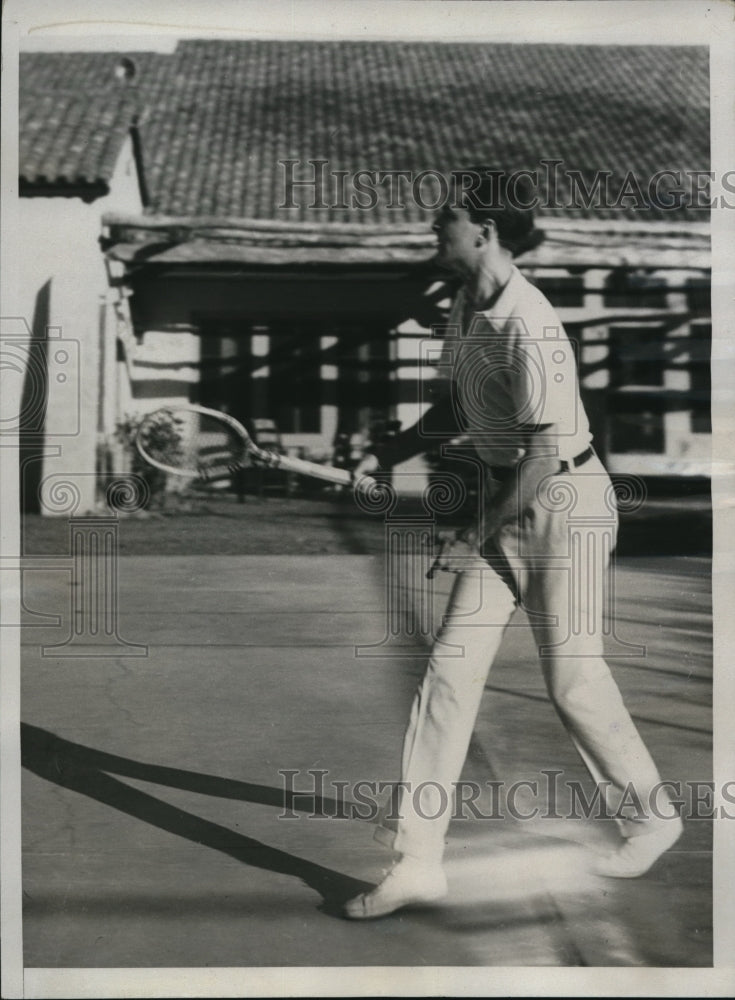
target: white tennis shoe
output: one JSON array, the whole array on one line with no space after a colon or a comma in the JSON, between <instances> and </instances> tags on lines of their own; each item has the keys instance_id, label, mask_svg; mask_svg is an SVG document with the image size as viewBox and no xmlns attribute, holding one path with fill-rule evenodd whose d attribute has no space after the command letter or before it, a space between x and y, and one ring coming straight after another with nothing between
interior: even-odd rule
<instances>
[{"instance_id":1,"label":"white tennis shoe","mask_svg":"<svg viewBox=\"0 0 735 1000\"><path fill-rule=\"evenodd\" d=\"M635 878L645 874L662 855L674 845L681 835L683 828L681 820L676 818L659 825L650 833L629 837L622 846L605 856L595 859L591 867L594 874L616 878Z\"/></svg>"},{"instance_id":2,"label":"white tennis shoe","mask_svg":"<svg viewBox=\"0 0 735 1000\"><path fill-rule=\"evenodd\" d=\"M351 919L372 919L384 916L406 906L428 904L438 901L447 895L448 889L446 877L441 866L436 863L429 863L410 857L403 857L395 865L385 878L375 889L357 896L347 902L344 907L344 915Z\"/></svg>"}]
</instances>

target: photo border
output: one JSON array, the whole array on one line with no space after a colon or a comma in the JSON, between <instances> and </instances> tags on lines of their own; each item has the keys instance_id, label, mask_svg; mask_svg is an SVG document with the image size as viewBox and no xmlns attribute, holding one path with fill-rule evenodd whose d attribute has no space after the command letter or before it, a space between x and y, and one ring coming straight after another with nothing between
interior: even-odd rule
<instances>
[{"instance_id":1,"label":"photo border","mask_svg":"<svg viewBox=\"0 0 735 1000\"><path fill-rule=\"evenodd\" d=\"M445 20L448 38L464 19L493 18L508 34L487 41L521 40L526 17L549 29L548 42L559 41L569 21L581 36L603 33L618 45L622 34L654 32L665 22L680 39L710 46L712 169L720 173L735 166L735 137L731 97L735 93L734 28L735 5L726 0L708 3L698 0L600 0L573 2L510 0L441 3L434 0L390 0L344 4L339 12L333 3L268 4L255 0L209 3L150 0L135 2L76 0L64 5L62 22L58 5L42 0L9 0L3 11L2 276L0 316L17 315L19 268L17 105L18 52L23 38L68 36L64 32L90 33L93 43L100 33L102 5L109 33L133 35L187 33L191 36L277 37L276 24L291 24L296 37L371 37L370 25L390 18L396 30L410 31L424 15ZM735 824L714 823L714 965L713 969L635 968L596 969L524 968L432 968L24 969L22 962L22 915L19 728L20 712L19 628L7 627L1 631L0 704L0 844L0 919L2 927L2 996L7 997L161 997L386 995L525 996L729 996L735 988L732 943L735 938ZM732 454L735 395L735 212L719 209L712 212L713 380L712 384L714 557L712 570L715 644L714 673L715 789L720 789L735 773L735 738L731 721L735 704L735 679L730 656L735 644L735 479ZM3 622L19 621L19 502L16 443L4 436L0 450L2 560L0 578Z\"/></svg>"}]
</instances>

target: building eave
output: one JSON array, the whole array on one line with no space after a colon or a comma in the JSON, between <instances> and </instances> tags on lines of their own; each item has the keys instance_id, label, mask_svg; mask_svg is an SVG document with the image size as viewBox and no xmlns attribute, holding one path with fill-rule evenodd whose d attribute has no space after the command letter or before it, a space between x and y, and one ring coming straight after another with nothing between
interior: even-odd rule
<instances>
[{"instance_id":1,"label":"building eave","mask_svg":"<svg viewBox=\"0 0 735 1000\"><path fill-rule=\"evenodd\" d=\"M106 197L110 192L110 187L107 181L103 180L94 181L36 180L31 181L21 177L19 181L19 196L26 198L77 198L86 203L90 203L100 198Z\"/></svg>"},{"instance_id":2,"label":"building eave","mask_svg":"<svg viewBox=\"0 0 735 1000\"><path fill-rule=\"evenodd\" d=\"M102 244L107 256L132 268L146 264L187 265L211 264L271 268L357 267L379 265L427 265L435 254L435 238L426 224L366 225L209 217L134 216L117 213L104 214ZM538 220L546 238L541 245L521 258L523 266L557 267L706 268L710 267L710 235L708 222L641 222L616 219L608 220L549 218Z\"/></svg>"}]
</instances>

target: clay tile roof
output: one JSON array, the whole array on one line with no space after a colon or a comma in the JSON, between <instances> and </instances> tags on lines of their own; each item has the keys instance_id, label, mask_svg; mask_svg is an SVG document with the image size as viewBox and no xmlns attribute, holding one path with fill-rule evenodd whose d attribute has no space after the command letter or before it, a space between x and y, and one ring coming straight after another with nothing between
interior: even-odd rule
<instances>
[{"instance_id":1,"label":"clay tile roof","mask_svg":"<svg viewBox=\"0 0 735 1000\"><path fill-rule=\"evenodd\" d=\"M160 69L164 58L152 53L77 52L73 53L20 53L19 158L21 184L26 187L104 185L110 180L123 142L142 95L148 94L157 81L156 69ZM116 75L115 69L123 59L134 61L137 71L133 82L125 84Z\"/></svg>"},{"instance_id":2,"label":"clay tile roof","mask_svg":"<svg viewBox=\"0 0 735 1000\"><path fill-rule=\"evenodd\" d=\"M310 207L308 191L293 194L298 208L284 208L284 160L299 160L295 175L311 174L308 160L327 160L327 171L389 170L442 171L477 162L497 164L507 170L538 168L540 160L558 159L590 181L596 170L611 171L611 190L617 191L630 170L645 184L658 170L707 170L709 162L709 91L707 49L696 47L473 44L469 43L220 41L181 41L172 55L136 54L145 169L154 212L166 215L377 223L424 221L428 213L409 196L401 209L387 207L387 196L372 211L337 207L336 193L327 193L328 208ZM117 53L27 55L22 59L21 171L28 180L55 176L107 177L131 114L132 88L122 88L109 69ZM555 196L563 205L567 192L563 175ZM686 206L676 216L702 218ZM546 212L563 215L568 210L551 206ZM653 208L647 216L673 215ZM631 214L625 203L617 214Z\"/></svg>"}]
</instances>

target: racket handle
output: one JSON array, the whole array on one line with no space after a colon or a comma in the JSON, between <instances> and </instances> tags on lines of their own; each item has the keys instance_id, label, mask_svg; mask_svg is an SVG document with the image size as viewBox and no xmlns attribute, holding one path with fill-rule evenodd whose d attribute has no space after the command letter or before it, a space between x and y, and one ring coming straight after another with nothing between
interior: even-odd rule
<instances>
[{"instance_id":1,"label":"racket handle","mask_svg":"<svg viewBox=\"0 0 735 1000\"><path fill-rule=\"evenodd\" d=\"M263 461L273 467L340 485L349 486L354 486L362 491L368 491L380 488L380 484L370 476L363 476L356 480L350 471L297 458L292 456L273 453L269 453L265 459L258 453L254 457L257 462Z\"/></svg>"},{"instance_id":2,"label":"racket handle","mask_svg":"<svg viewBox=\"0 0 735 1000\"><path fill-rule=\"evenodd\" d=\"M380 489L380 484L371 476L365 475L358 478L351 477L352 484L355 488L365 492L371 491L374 489Z\"/></svg>"},{"instance_id":3,"label":"racket handle","mask_svg":"<svg viewBox=\"0 0 735 1000\"><path fill-rule=\"evenodd\" d=\"M273 458L269 462L273 467L280 468L295 473L327 481L335 484L350 485L352 480L351 474L346 470L311 462L291 456L273 453Z\"/></svg>"},{"instance_id":4,"label":"racket handle","mask_svg":"<svg viewBox=\"0 0 735 1000\"><path fill-rule=\"evenodd\" d=\"M277 468L341 485L354 486L365 492L380 487L380 484L370 476L363 476L356 480L350 471L320 464L273 452L259 452L252 455L256 464L272 468ZM199 470L199 478L205 482L232 474L247 468L242 462L233 462L228 464Z\"/></svg>"}]
</instances>

